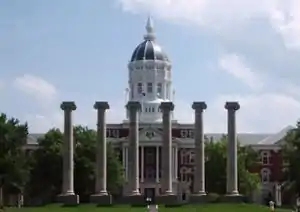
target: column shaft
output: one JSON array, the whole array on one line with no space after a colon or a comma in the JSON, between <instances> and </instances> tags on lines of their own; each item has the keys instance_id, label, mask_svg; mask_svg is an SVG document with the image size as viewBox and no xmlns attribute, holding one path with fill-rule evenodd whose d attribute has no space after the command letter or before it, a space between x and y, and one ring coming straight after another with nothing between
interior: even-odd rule
<instances>
[{"instance_id":1,"label":"column shaft","mask_svg":"<svg viewBox=\"0 0 300 212\"><path fill-rule=\"evenodd\" d=\"M204 195L206 194L205 189L205 147L204 140L203 119L203 112L207 107L206 103L204 102L194 102L192 107L195 111L195 122L194 126L195 152L195 164L196 170L195 168L194 183L194 192L195 194Z\"/></svg>"},{"instance_id":2,"label":"column shaft","mask_svg":"<svg viewBox=\"0 0 300 212\"><path fill-rule=\"evenodd\" d=\"M227 150L228 166L229 177L228 188L229 188L228 193L232 194L236 194L238 193L237 180L238 177L237 172L237 141L236 136L235 117L235 111L229 109L228 114L228 141L228 146Z\"/></svg>"},{"instance_id":3,"label":"column shaft","mask_svg":"<svg viewBox=\"0 0 300 212\"><path fill-rule=\"evenodd\" d=\"M228 114L228 120L227 151L227 194L230 195L237 195L239 194L238 189L238 176L237 159L238 155L237 150L237 143L236 122L236 112L240 107L238 103L239 102L227 102L225 106L227 110Z\"/></svg>"},{"instance_id":4,"label":"column shaft","mask_svg":"<svg viewBox=\"0 0 300 212\"><path fill-rule=\"evenodd\" d=\"M97 109L97 133L96 154L96 175L95 192L96 194L107 195L107 156L106 135L106 126L105 113L106 109L109 109L109 106L107 102L96 102L94 106L95 109Z\"/></svg>"},{"instance_id":5,"label":"column shaft","mask_svg":"<svg viewBox=\"0 0 300 212\"><path fill-rule=\"evenodd\" d=\"M131 190L130 196L131 195L140 195L139 188L140 188L139 183L139 134L138 129L139 131L138 122L138 111L140 110L141 106L139 102L130 102L126 105L129 110L129 141L128 163L129 171L129 183Z\"/></svg>"},{"instance_id":6,"label":"column shaft","mask_svg":"<svg viewBox=\"0 0 300 212\"><path fill-rule=\"evenodd\" d=\"M73 136L72 115L72 110L65 110L64 113L64 144L63 165L63 194L74 194L74 154L73 150L74 150Z\"/></svg>"},{"instance_id":7,"label":"column shaft","mask_svg":"<svg viewBox=\"0 0 300 212\"><path fill-rule=\"evenodd\" d=\"M159 146L156 146L156 183L159 183L160 179L159 178L159 171L160 173L159 164Z\"/></svg>"},{"instance_id":8,"label":"column shaft","mask_svg":"<svg viewBox=\"0 0 300 212\"><path fill-rule=\"evenodd\" d=\"M172 183L172 134L171 115L171 111L173 111L174 107L173 103L169 102L165 102L161 104L162 115L163 117L163 136L162 157L162 172L163 184L164 194L169 195L173 194Z\"/></svg>"},{"instance_id":9,"label":"column shaft","mask_svg":"<svg viewBox=\"0 0 300 212\"><path fill-rule=\"evenodd\" d=\"M141 146L141 182L144 182L144 146Z\"/></svg>"}]
</instances>

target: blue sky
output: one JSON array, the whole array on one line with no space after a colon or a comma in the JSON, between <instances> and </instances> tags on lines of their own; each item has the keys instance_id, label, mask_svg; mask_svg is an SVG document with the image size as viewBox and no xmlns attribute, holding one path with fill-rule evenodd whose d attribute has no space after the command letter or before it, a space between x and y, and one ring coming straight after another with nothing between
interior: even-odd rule
<instances>
[{"instance_id":1,"label":"blue sky","mask_svg":"<svg viewBox=\"0 0 300 212\"><path fill-rule=\"evenodd\" d=\"M55 0L50 1L28 0L0 0L0 81L1 111L25 121L29 122L31 132L42 132L54 126L61 127L62 119L59 105L62 100L75 100L79 109L74 114L76 123L94 127L95 117L92 107L94 100L107 100L112 105L107 119L112 122L121 121L124 117L124 91L127 86L127 63L135 47L142 41L145 30L145 23L149 13L153 17L157 39L172 61L173 67L173 84L176 91L176 104L175 115L178 120L185 123L193 121L193 112L190 106L193 101L206 101L208 105L205 118L207 132L226 131L226 115L223 104L228 100L236 100L240 102L241 108L238 114L238 130L245 132L276 132L290 124L294 124L300 116L299 79L300 64L299 60L300 38L300 5L297 0L281 1L235 0L231 0L224 6L221 0L194 0L189 2L181 0L102 0L67 0L63 1Z\"/></svg>"}]
</instances>

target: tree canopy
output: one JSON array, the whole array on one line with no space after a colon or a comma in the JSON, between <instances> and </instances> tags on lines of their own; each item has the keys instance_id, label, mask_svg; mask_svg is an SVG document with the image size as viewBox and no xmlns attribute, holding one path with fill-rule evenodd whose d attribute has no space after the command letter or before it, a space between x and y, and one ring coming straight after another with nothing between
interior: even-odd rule
<instances>
[{"instance_id":1,"label":"tree canopy","mask_svg":"<svg viewBox=\"0 0 300 212\"><path fill-rule=\"evenodd\" d=\"M207 191L215 193L224 194L226 193L226 165L227 155L226 151L227 147L227 139L225 135L218 141L214 141L206 139L205 154L206 152L206 181ZM249 168L254 165L257 160L257 154L249 147L243 147L238 143L238 171L239 189L240 193L247 194L251 194L251 192L257 189L259 184L259 178L258 174L249 172Z\"/></svg>"},{"instance_id":2,"label":"tree canopy","mask_svg":"<svg viewBox=\"0 0 300 212\"><path fill-rule=\"evenodd\" d=\"M46 199L54 198L61 192L62 180L62 155L63 133L58 129L51 129L45 134L46 135L38 140L39 147L33 154L33 160L31 172L30 193L37 195L44 194ZM75 192L81 196L81 200L86 200L90 194L94 193L95 183L95 159L96 131L82 126L74 126L74 133L75 150L74 155L74 180ZM108 142L107 149L107 158L108 156L107 165L108 169L107 173L108 185L108 190L112 193L118 189L115 189L123 183L122 167L117 155L110 144ZM47 194L44 193L48 190Z\"/></svg>"},{"instance_id":3,"label":"tree canopy","mask_svg":"<svg viewBox=\"0 0 300 212\"><path fill-rule=\"evenodd\" d=\"M8 118L3 112L0 116L0 156L0 173L1 183L4 189L4 191L8 190L10 192L18 192L23 190L26 183L28 179L28 165L25 153L22 149L27 139L28 131L27 123L21 124L18 119L12 118Z\"/></svg>"},{"instance_id":4,"label":"tree canopy","mask_svg":"<svg viewBox=\"0 0 300 212\"><path fill-rule=\"evenodd\" d=\"M281 140L284 142L281 142L282 148L283 161L286 161L288 165L285 169L285 171L283 179L285 188L284 187L285 192L289 193L289 195L293 195L297 194L300 195L300 168L299 164L300 158L300 122L297 122L296 127L288 131L287 135Z\"/></svg>"}]
</instances>

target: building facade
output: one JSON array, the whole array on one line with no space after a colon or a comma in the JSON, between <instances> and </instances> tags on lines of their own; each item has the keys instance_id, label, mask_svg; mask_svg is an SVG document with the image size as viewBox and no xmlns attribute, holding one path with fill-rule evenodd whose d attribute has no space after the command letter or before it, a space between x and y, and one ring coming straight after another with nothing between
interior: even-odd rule
<instances>
[{"instance_id":1,"label":"building facade","mask_svg":"<svg viewBox=\"0 0 300 212\"><path fill-rule=\"evenodd\" d=\"M114 145L115 149L119 151L124 169L125 182L123 192L124 196L131 192L133 186L137 186L140 194L148 196L158 196L170 189L179 198L185 199L189 194L205 192L204 168L204 154L194 154L200 151L204 151L203 140L204 136L203 132L202 113L207 107L202 104L200 113L194 106L195 114L195 123L183 124L174 119L173 107L167 115L162 107L162 103L172 103L176 94L172 86L172 65L170 60L156 40L152 19L148 18L146 26L146 33L143 40L134 50L128 64L128 87L126 91L126 101L139 103L140 107L135 114L127 106L125 120L119 124L105 124L106 140ZM282 178L282 170L286 164L282 160L280 150L280 143L290 127L285 128L277 134L240 134L235 132L235 120L230 118L234 111L239 109L238 103L232 105L227 105L229 125L228 137L231 145L229 155L235 155L231 160L227 177L234 180L228 182L227 189L234 193L239 191L236 184L237 177L235 147L236 143L236 136L242 145L250 145L260 154L261 158L259 165L250 170L261 174L261 193L258 195L260 199L269 193L273 193L273 188ZM26 149L33 149L37 147L37 138L43 135L29 134ZM205 138L215 141L219 140L224 134L205 134ZM132 180L133 174L138 176L137 182ZM136 141L137 146L132 146L132 140ZM166 149L166 140L171 141ZM170 128L166 134L166 123ZM139 150L134 153L131 146ZM204 179L194 181L195 176L199 179ZM138 162L135 165L132 161ZM199 181L201 183L191 183ZM195 127L199 130L194 131Z\"/></svg>"}]
</instances>

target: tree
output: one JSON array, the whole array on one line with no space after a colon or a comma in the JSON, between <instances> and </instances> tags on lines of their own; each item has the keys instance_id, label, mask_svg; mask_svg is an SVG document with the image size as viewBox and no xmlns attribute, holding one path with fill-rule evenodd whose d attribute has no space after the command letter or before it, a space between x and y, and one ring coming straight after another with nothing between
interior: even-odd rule
<instances>
[{"instance_id":1,"label":"tree","mask_svg":"<svg viewBox=\"0 0 300 212\"><path fill-rule=\"evenodd\" d=\"M25 152L22 147L26 142L28 131L27 123L21 124L18 119L12 118L8 119L6 115L2 113L0 116L0 171L1 185L5 193L18 193L22 192L28 179L28 164L26 158Z\"/></svg>"},{"instance_id":2,"label":"tree","mask_svg":"<svg viewBox=\"0 0 300 212\"><path fill-rule=\"evenodd\" d=\"M53 129L48 131L43 138L39 139L39 147L34 154L34 162L32 167L31 176L32 176L31 181L32 194L40 195L43 191L49 191L47 198L51 197L53 198L61 192L62 182L62 155L63 133L58 129ZM95 183L95 161L96 131L82 126L75 126L74 129L74 176L75 192L80 195L82 201L87 201L90 194L94 193ZM121 184L123 183L122 179L122 169L121 164L111 145L108 143L107 150L107 168L108 190L112 192Z\"/></svg>"},{"instance_id":3,"label":"tree","mask_svg":"<svg viewBox=\"0 0 300 212\"><path fill-rule=\"evenodd\" d=\"M284 193L285 193L284 197L288 197L289 198L283 201L290 201L291 197L295 196L295 194L300 194L300 169L299 165L300 157L300 122L297 122L296 127L288 131L286 135L286 136L281 140L285 142L281 142L282 148L282 152L283 160L287 161L289 165L288 166L285 170L284 177L282 180L284 181Z\"/></svg>"},{"instance_id":4,"label":"tree","mask_svg":"<svg viewBox=\"0 0 300 212\"><path fill-rule=\"evenodd\" d=\"M223 136L219 141L215 141L206 139L206 144L205 148L206 156L206 186L208 191L213 193L226 194L226 177L227 143L227 137ZM248 171L250 167L254 165L257 160L257 154L249 147L241 147L238 141L238 169L239 191L244 194L249 194L258 187L259 183L259 177L256 173L251 173Z\"/></svg>"},{"instance_id":5,"label":"tree","mask_svg":"<svg viewBox=\"0 0 300 212\"><path fill-rule=\"evenodd\" d=\"M38 139L38 149L33 152L33 160L31 164L30 181L28 185L29 194L33 197L41 197L52 200L61 191L62 179L62 151L63 135L59 129L54 128L48 131L43 137Z\"/></svg>"}]
</instances>

